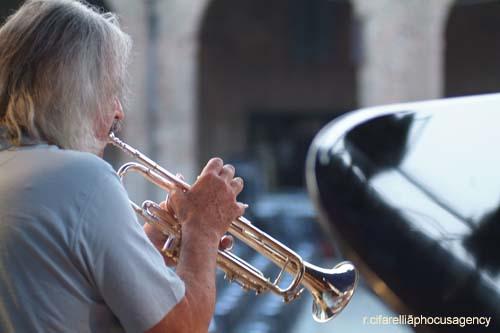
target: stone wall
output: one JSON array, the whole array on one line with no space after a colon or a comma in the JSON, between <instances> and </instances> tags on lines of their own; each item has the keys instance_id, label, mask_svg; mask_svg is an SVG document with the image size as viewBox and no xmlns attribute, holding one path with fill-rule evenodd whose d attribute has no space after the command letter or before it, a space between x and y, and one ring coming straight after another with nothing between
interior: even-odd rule
<instances>
[{"instance_id":1,"label":"stone wall","mask_svg":"<svg viewBox=\"0 0 500 333\"><path fill-rule=\"evenodd\" d=\"M358 73L359 87L358 94L361 105L365 106L437 98L443 95L443 77L444 29L448 11L452 0L435 0L431 1L413 0L354 0L357 15L362 27L362 51L363 57Z\"/></svg>"}]
</instances>

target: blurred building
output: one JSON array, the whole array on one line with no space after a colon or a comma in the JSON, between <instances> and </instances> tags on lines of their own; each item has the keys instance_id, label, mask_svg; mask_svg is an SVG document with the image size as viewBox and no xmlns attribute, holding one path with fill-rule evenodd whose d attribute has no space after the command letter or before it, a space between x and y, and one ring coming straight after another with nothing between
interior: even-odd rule
<instances>
[{"instance_id":1,"label":"blurred building","mask_svg":"<svg viewBox=\"0 0 500 333\"><path fill-rule=\"evenodd\" d=\"M326 122L347 111L364 106L497 91L500 83L500 1L488 0L214 0L94 0L89 2L119 14L124 28L132 37L135 45L129 83L131 94L127 109L126 127L122 137L174 171L184 173L189 180L193 179L200 167L210 156L217 155L247 166L253 164L253 174L259 175L259 185L269 191L303 186L303 165L308 145L314 135ZM19 6L22 1L4 0L0 5L2 19ZM138 181L133 192L145 194L147 186ZM117 163L122 157L115 152L108 157Z\"/></svg>"}]
</instances>

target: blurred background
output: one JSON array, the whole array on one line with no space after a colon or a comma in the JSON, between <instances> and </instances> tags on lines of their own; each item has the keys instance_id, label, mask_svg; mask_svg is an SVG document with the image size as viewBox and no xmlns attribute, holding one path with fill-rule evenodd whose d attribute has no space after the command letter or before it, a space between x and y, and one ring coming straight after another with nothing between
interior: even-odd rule
<instances>
[{"instance_id":1,"label":"blurred background","mask_svg":"<svg viewBox=\"0 0 500 333\"><path fill-rule=\"evenodd\" d=\"M314 136L325 124L346 112L367 106L493 92L500 88L500 1L489 0L104 0L88 2L119 15L124 30L132 36L134 43L129 82L130 97L126 104L126 125L120 136L173 172L180 172L191 182L210 156L219 156L236 166L238 175L244 178L246 188L240 200L249 204L248 216L255 224L294 249L308 261L321 266L331 266L341 258L332 241L318 226L316 212L310 201L305 187L304 164L308 148ZM213 332L353 332L411 332L411 328L392 326L363 326L363 316L393 313L362 282L350 306L332 322L323 325L315 324L310 316L311 299L307 296L287 306L275 295L256 296L243 292L237 285L225 283L220 275L218 285L218 303L212 327ZM131 196L139 201L149 198L161 201L163 194L142 180L133 178L126 184ZM273 268L253 252L238 246L234 250L255 265L272 274ZM2 20L15 10L23 1L1 0L0 7ZM106 158L116 167L125 161L125 155L110 149Z\"/></svg>"}]
</instances>

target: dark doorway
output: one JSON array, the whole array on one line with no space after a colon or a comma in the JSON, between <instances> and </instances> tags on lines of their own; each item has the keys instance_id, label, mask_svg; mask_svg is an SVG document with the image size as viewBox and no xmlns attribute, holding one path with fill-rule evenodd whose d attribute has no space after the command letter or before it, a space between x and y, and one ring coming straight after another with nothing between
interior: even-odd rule
<instances>
[{"instance_id":1,"label":"dark doorway","mask_svg":"<svg viewBox=\"0 0 500 333\"><path fill-rule=\"evenodd\" d=\"M357 108L355 27L350 1L310 0L214 0L208 8L203 21L200 36L199 127L199 160L201 164L214 155L229 159L242 156L252 159L257 158L260 165L264 166L263 177L270 180L271 190L278 190L282 187L301 187L303 183L303 166L308 145L316 132L328 121L343 112ZM261 153L266 150L272 153L267 158ZM279 155L291 157L283 160Z\"/></svg>"},{"instance_id":2,"label":"dark doorway","mask_svg":"<svg viewBox=\"0 0 500 333\"><path fill-rule=\"evenodd\" d=\"M456 96L496 92L500 91L500 1L471 1L457 0L451 10L446 29L445 76L445 96Z\"/></svg>"}]
</instances>

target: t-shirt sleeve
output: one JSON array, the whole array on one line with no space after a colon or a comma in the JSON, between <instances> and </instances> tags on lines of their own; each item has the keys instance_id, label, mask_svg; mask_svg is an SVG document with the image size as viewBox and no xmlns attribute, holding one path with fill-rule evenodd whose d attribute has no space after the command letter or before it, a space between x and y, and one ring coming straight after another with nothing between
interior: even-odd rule
<instances>
[{"instance_id":1,"label":"t-shirt sleeve","mask_svg":"<svg viewBox=\"0 0 500 333\"><path fill-rule=\"evenodd\" d=\"M95 180L95 186L83 211L79 231L76 236L75 241L76 252L80 257L89 274L89 279L105 302L118 318L127 332L143 332L156 324L183 298L185 291L184 283L170 268L165 265L162 257L148 239L139 223L129 203L127 194L116 176L110 173L105 173L104 177Z\"/></svg>"}]
</instances>

